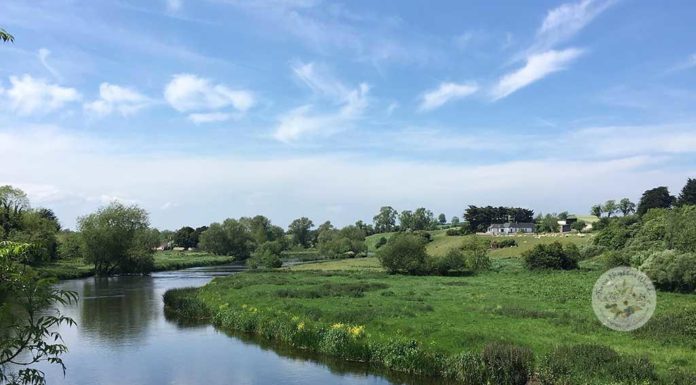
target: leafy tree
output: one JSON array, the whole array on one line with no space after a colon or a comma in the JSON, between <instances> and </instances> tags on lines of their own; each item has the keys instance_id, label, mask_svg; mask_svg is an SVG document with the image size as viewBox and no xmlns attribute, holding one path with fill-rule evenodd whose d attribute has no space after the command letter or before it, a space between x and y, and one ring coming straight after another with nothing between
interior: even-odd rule
<instances>
[{"instance_id":1,"label":"leafy tree","mask_svg":"<svg viewBox=\"0 0 696 385\"><path fill-rule=\"evenodd\" d=\"M53 210L46 208L41 208L37 210L37 214L41 217L53 223L56 229L56 231L60 231L61 229L61 225L57 217L53 211Z\"/></svg>"},{"instance_id":2,"label":"leafy tree","mask_svg":"<svg viewBox=\"0 0 696 385\"><path fill-rule=\"evenodd\" d=\"M32 244L33 246L29 252L31 256L29 263L36 264L49 261L57 257L57 240L56 236L58 231L56 227L56 222L41 215L39 211L29 210L22 213L18 228L12 230L7 238L12 241Z\"/></svg>"},{"instance_id":3,"label":"leafy tree","mask_svg":"<svg viewBox=\"0 0 696 385\"><path fill-rule=\"evenodd\" d=\"M362 230L365 234L367 236L371 235L375 233L375 231L372 225L367 224L361 220L357 220L355 224L356 227Z\"/></svg>"},{"instance_id":4,"label":"leafy tree","mask_svg":"<svg viewBox=\"0 0 696 385\"><path fill-rule=\"evenodd\" d=\"M618 206L619 212L620 210L624 217L625 216L629 215L635 212L636 204L632 202L627 198L622 198L619 203Z\"/></svg>"},{"instance_id":5,"label":"leafy tree","mask_svg":"<svg viewBox=\"0 0 696 385\"><path fill-rule=\"evenodd\" d=\"M401 230L409 230L413 231L424 230L429 230L434 228L437 222L435 221L433 213L431 211L421 207L414 211L406 210L402 211L399 217Z\"/></svg>"},{"instance_id":6,"label":"leafy tree","mask_svg":"<svg viewBox=\"0 0 696 385\"><path fill-rule=\"evenodd\" d=\"M578 268L579 250L576 245L571 243L563 245L559 242L555 242L550 244L538 244L533 248L522 253L525 265L529 270L552 269L569 270Z\"/></svg>"},{"instance_id":7,"label":"leafy tree","mask_svg":"<svg viewBox=\"0 0 696 385\"><path fill-rule=\"evenodd\" d=\"M339 230L331 228L326 228L318 235L318 247L321 254L330 258L347 257L351 257L367 251L367 247L365 243L365 233L359 228L355 226L347 226Z\"/></svg>"},{"instance_id":8,"label":"leafy tree","mask_svg":"<svg viewBox=\"0 0 696 385\"><path fill-rule=\"evenodd\" d=\"M489 269L491 263L488 254L490 243L485 239L481 239L474 236L465 239L462 243L461 247L464 257L465 267L472 272L477 272Z\"/></svg>"},{"instance_id":9,"label":"leafy tree","mask_svg":"<svg viewBox=\"0 0 696 385\"><path fill-rule=\"evenodd\" d=\"M4 42L14 42L14 36L9 33L5 30L1 28L0 29L0 40L2 40Z\"/></svg>"},{"instance_id":10,"label":"leafy tree","mask_svg":"<svg viewBox=\"0 0 696 385\"><path fill-rule=\"evenodd\" d=\"M250 268L255 269L259 267L268 268L278 268L282 266L281 253L283 250L283 246L280 241L267 241L259 246L254 252L252 257L247 260L247 264Z\"/></svg>"},{"instance_id":11,"label":"leafy tree","mask_svg":"<svg viewBox=\"0 0 696 385\"><path fill-rule=\"evenodd\" d=\"M235 219L230 218L225 220L222 224L215 223L211 224L209 228L201 234L199 244L202 249L218 255L225 255L234 256L239 260L248 259L254 249L255 243L252 233L244 223Z\"/></svg>"},{"instance_id":12,"label":"leafy tree","mask_svg":"<svg viewBox=\"0 0 696 385\"><path fill-rule=\"evenodd\" d=\"M81 234L76 232L70 231L64 231L59 234L58 239L58 251L57 249L59 259L79 259L84 258Z\"/></svg>"},{"instance_id":13,"label":"leafy tree","mask_svg":"<svg viewBox=\"0 0 696 385\"><path fill-rule=\"evenodd\" d=\"M390 232L394 231L396 226L396 221L398 212L390 206L381 207L379 213L373 217L374 226L376 233Z\"/></svg>"},{"instance_id":14,"label":"leafy tree","mask_svg":"<svg viewBox=\"0 0 696 385\"><path fill-rule=\"evenodd\" d=\"M559 231L558 217L554 214L547 214L544 216L541 214L535 219L536 227L536 232L542 233L557 232Z\"/></svg>"},{"instance_id":15,"label":"leafy tree","mask_svg":"<svg viewBox=\"0 0 696 385\"><path fill-rule=\"evenodd\" d=\"M401 230L413 229L415 225L415 221L413 212L410 210L403 210L399 215L399 225Z\"/></svg>"},{"instance_id":16,"label":"leafy tree","mask_svg":"<svg viewBox=\"0 0 696 385\"><path fill-rule=\"evenodd\" d=\"M425 249L425 244L421 237L413 234L401 233L390 237L386 244L377 251L377 257L382 265L388 272L393 273L421 274L427 271L428 267L427 264L428 256Z\"/></svg>"},{"instance_id":17,"label":"leafy tree","mask_svg":"<svg viewBox=\"0 0 696 385\"><path fill-rule=\"evenodd\" d=\"M446 217L444 213L440 213L438 216L438 222L443 225L447 223Z\"/></svg>"},{"instance_id":18,"label":"leafy tree","mask_svg":"<svg viewBox=\"0 0 696 385\"><path fill-rule=\"evenodd\" d=\"M681 192L678 198L678 205L682 206L683 205L696 205L696 179L689 178L686 183Z\"/></svg>"},{"instance_id":19,"label":"leafy tree","mask_svg":"<svg viewBox=\"0 0 696 385\"><path fill-rule=\"evenodd\" d=\"M185 226L175 232L173 239L174 245L180 247L189 248L193 248L198 246L199 239L195 229L189 226Z\"/></svg>"},{"instance_id":20,"label":"leafy tree","mask_svg":"<svg viewBox=\"0 0 696 385\"><path fill-rule=\"evenodd\" d=\"M26 194L21 189L15 188L9 185L0 186L0 224L2 227L2 239L7 239L12 229L17 229L20 225L22 214L30 209L30 204Z\"/></svg>"},{"instance_id":21,"label":"leafy tree","mask_svg":"<svg viewBox=\"0 0 696 385\"><path fill-rule=\"evenodd\" d=\"M266 242L276 240L284 236L284 230L278 226L274 226L268 218L262 215L257 215L252 218L244 217L238 220L247 227L256 245L260 245Z\"/></svg>"},{"instance_id":22,"label":"leafy tree","mask_svg":"<svg viewBox=\"0 0 696 385\"><path fill-rule=\"evenodd\" d=\"M46 309L57 303L65 305L77 300L75 292L56 290L51 280L39 278L35 271L21 263L31 249L31 245L0 241L0 383L17 384L45 384L44 372L31 367L41 361L59 365L65 372L65 366L60 356L67 351L59 333L55 331L58 326L65 324L74 326L75 322L70 318L61 314L57 309L47 313Z\"/></svg>"},{"instance_id":23,"label":"leafy tree","mask_svg":"<svg viewBox=\"0 0 696 385\"><path fill-rule=\"evenodd\" d=\"M593 205L590 211L591 215L601 218L603 211L602 206L598 204L598 205Z\"/></svg>"},{"instance_id":24,"label":"leafy tree","mask_svg":"<svg viewBox=\"0 0 696 385\"><path fill-rule=\"evenodd\" d=\"M567 220L569 215L570 214L566 211L559 213L558 216L557 216L559 220Z\"/></svg>"},{"instance_id":25,"label":"leafy tree","mask_svg":"<svg viewBox=\"0 0 696 385\"><path fill-rule=\"evenodd\" d=\"M459 217L455 216L453 216L450 221L453 226L458 226L460 224L460 220Z\"/></svg>"},{"instance_id":26,"label":"leafy tree","mask_svg":"<svg viewBox=\"0 0 696 385\"><path fill-rule=\"evenodd\" d=\"M579 220L574 222L571 224L571 229L574 230L579 231L577 232L583 231L586 226L586 222L582 221L583 220Z\"/></svg>"},{"instance_id":27,"label":"leafy tree","mask_svg":"<svg viewBox=\"0 0 696 385\"><path fill-rule=\"evenodd\" d=\"M664 186L646 190L643 194L638 205L637 212L641 217L643 215L653 208L670 208L675 202L676 198L669 194L668 188Z\"/></svg>"},{"instance_id":28,"label":"leafy tree","mask_svg":"<svg viewBox=\"0 0 696 385\"><path fill-rule=\"evenodd\" d=\"M311 228L315 226L312 221L304 216L300 218L296 219L289 225L288 232L292 237L293 243L301 246L307 248L311 247Z\"/></svg>"},{"instance_id":29,"label":"leafy tree","mask_svg":"<svg viewBox=\"0 0 696 385\"><path fill-rule=\"evenodd\" d=\"M608 216L609 218L619 210L619 208L616 203L615 200L607 200L602 207L602 211L607 214L607 218Z\"/></svg>"},{"instance_id":30,"label":"leafy tree","mask_svg":"<svg viewBox=\"0 0 696 385\"><path fill-rule=\"evenodd\" d=\"M154 264L153 255L153 248L156 244L152 233L148 231L149 219L146 211L134 205L126 206L118 202L114 202L94 213L78 219L78 227L82 235L84 246L84 253L86 262L94 264L96 275L110 275L117 272L124 273L145 273L150 272Z\"/></svg>"}]
</instances>

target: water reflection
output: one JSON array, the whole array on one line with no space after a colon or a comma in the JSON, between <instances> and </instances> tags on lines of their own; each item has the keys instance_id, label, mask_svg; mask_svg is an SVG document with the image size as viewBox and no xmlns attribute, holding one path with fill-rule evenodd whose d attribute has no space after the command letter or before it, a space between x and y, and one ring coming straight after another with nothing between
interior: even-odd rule
<instances>
[{"instance_id":1,"label":"water reflection","mask_svg":"<svg viewBox=\"0 0 696 385\"><path fill-rule=\"evenodd\" d=\"M98 384L120 384L139 385L162 384L192 385L255 384L267 385L284 384L309 384L384 385L392 383L407 384L429 384L426 379L411 378L362 364L345 362L302 352L244 335L228 335L208 325L184 325L166 318L163 311L162 296L167 289L203 285L216 276L230 274L242 269L239 265L157 273L150 277L92 278L62 282L61 289L77 291L80 297L79 304L63 308L63 312L77 320L78 328L61 327L60 331L71 351L63 357L68 369L66 377L56 366L43 365L38 369L45 370L49 384L91 385Z\"/></svg>"}]
</instances>

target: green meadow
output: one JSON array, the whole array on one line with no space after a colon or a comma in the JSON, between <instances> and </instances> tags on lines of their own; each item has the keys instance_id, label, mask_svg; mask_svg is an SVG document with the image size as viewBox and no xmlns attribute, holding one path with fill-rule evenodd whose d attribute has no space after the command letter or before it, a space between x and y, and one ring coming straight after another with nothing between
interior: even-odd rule
<instances>
[{"instance_id":1,"label":"green meadow","mask_svg":"<svg viewBox=\"0 0 696 385\"><path fill-rule=\"evenodd\" d=\"M232 317L235 321L219 322L219 327L240 328L238 316L253 308L255 317L294 324L328 328L337 324L360 329L366 342L375 346L387 345L392 341L416 341L421 348L448 358L464 352L480 352L493 342L512 344L531 349L540 369L563 347L574 346L613 350L633 363L624 365L647 368L658 378L671 378L675 373L696 372L696 327L696 302L691 295L659 292L657 309L653 318L645 327L633 332L616 332L602 326L596 318L591 306L591 289L604 270L600 260L581 261L581 269L573 271L531 272L524 269L518 254L536 244L556 241L580 243L588 242L588 237L516 236L519 246L491 251L493 265L490 271L468 276L419 276L391 275L384 272L376 258L363 258L325 261L272 271L243 273L217 279L201 289L186 294L213 319ZM446 237L443 231L435 231L427 252L437 256L459 243L463 237ZM583 367L581 376L588 384L623 383L640 383L619 381L606 371ZM260 327L245 331L259 332ZM565 357L572 363L575 357ZM689 382L663 382L678 384Z\"/></svg>"}]
</instances>

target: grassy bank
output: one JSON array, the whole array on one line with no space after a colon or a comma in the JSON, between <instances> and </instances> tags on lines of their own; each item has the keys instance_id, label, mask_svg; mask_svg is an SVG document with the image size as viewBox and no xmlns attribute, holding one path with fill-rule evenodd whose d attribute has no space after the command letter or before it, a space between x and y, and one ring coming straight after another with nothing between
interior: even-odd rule
<instances>
[{"instance_id":1,"label":"grassy bank","mask_svg":"<svg viewBox=\"0 0 696 385\"><path fill-rule=\"evenodd\" d=\"M536 364L532 364L538 376L546 376L546 384L622 384L647 383L692 384L695 377L659 383L657 378L677 377L681 372L696 372L694 359L696 303L693 296L659 292L656 315L646 327L631 333L614 332L602 326L596 319L590 305L592 286L602 272L593 262L585 262L581 271L538 273L526 272L517 258L495 257L493 271L470 277L421 277L390 275L382 272L374 258L341 260L298 266L290 270L256 273L244 273L217 279L202 289L177 293L187 300L170 301L170 307L181 309L185 313L208 317L220 327L248 332L285 342L293 346L347 359L369 362L412 373L437 374L466 382L465 373L489 376L481 373L486 351L508 363L517 360L516 368L523 371L530 366L524 352L530 348Z\"/></svg>"},{"instance_id":2,"label":"grassy bank","mask_svg":"<svg viewBox=\"0 0 696 385\"><path fill-rule=\"evenodd\" d=\"M218 256L202 252L190 252L165 251L161 252L156 252L154 256L154 271L176 270L194 267L218 265L232 263L235 257L222 256ZM94 275L94 270L92 265L87 264L81 260L74 259L72 260L59 260L36 268L45 276L55 277L59 279L73 279L87 277Z\"/></svg>"}]
</instances>

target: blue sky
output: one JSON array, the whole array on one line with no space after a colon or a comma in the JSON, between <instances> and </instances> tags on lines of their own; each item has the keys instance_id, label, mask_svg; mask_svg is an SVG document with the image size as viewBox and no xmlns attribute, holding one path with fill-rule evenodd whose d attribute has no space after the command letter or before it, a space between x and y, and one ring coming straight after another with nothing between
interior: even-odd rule
<instances>
[{"instance_id":1,"label":"blue sky","mask_svg":"<svg viewBox=\"0 0 696 385\"><path fill-rule=\"evenodd\" d=\"M650 2L601 0L513 2L470 1L464 2L273 0L31 1L4 0L0 5L0 25L15 35L17 41L0 47L0 184L13 184L27 191L35 206L53 207L65 225L114 199L137 204L149 210L154 226L172 228L261 213L283 226L300 215L341 225L368 219L386 203L400 210L421 207L458 216L468 204L520 205L542 212L585 212L595 202L626 197L636 200L646 188L667 184L675 194L687 178L696 176L696 4L683 1Z\"/></svg>"}]
</instances>

